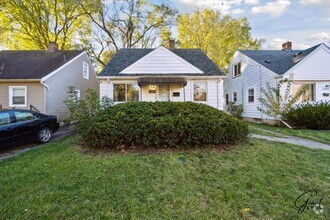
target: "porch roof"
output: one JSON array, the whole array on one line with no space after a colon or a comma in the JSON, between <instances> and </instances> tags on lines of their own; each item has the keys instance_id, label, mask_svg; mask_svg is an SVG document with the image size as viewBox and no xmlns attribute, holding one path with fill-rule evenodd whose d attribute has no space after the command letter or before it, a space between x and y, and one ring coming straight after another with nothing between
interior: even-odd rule
<instances>
[{"instance_id":1,"label":"porch roof","mask_svg":"<svg viewBox=\"0 0 330 220\"><path fill-rule=\"evenodd\" d=\"M182 77L141 77L139 78L138 79L138 84L139 86L147 84L182 84L185 86L187 85L187 81L186 78Z\"/></svg>"}]
</instances>

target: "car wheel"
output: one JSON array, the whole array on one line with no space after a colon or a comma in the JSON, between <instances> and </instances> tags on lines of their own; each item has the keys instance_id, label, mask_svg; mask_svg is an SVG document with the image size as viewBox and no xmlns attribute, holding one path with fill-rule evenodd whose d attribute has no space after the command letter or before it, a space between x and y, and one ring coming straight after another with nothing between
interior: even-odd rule
<instances>
[{"instance_id":1,"label":"car wheel","mask_svg":"<svg viewBox=\"0 0 330 220\"><path fill-rule=\"evenodd\" d=\"M47 128L42 128L39 132L38 137L38 141L41 143L47 143L50 139L52 135L52 133L51 129Z\"/></svg>"}]
</instances>

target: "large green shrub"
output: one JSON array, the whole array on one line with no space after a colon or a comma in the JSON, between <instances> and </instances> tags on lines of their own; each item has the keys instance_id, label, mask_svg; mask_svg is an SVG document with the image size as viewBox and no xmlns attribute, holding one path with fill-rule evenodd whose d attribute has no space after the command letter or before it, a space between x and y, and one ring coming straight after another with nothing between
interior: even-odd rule
<instances>
[{"instance_id":1,"label":"large green shrub","mask_svg":"<svg viewBox=\"0 0 330 220\"><path fill-rule=\"evenodd\" d=\"M248 133L247 124L234 117L207 105L188 102L128 102L130 103L119 104L109 108L97 116L89 126L83 136L84 144L94 147L109 147L113 148L135 146L170 147L183 147L224 144L234 144L245 139Z\"/></svg>"},{"instance_id":2,"label":"large green shrub","mask_svg":"<svg viewBox=\"0 0 330 220\"><path fill-rule=\"evenodd\" d=\"M298 105L293 108L291 108L285 116L287 121L297 128L302 128L320 130L329 130L330 128L330 103L329 101L327 102L307 103L303 103Z\"/></svg>"}]
</instances>

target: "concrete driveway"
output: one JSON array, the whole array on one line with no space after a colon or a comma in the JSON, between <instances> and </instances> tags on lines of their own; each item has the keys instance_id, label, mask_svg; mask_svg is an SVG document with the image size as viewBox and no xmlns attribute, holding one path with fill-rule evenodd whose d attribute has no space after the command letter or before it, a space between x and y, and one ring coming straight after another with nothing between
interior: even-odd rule
<instances>
[{"instance_id":1,"label":"concrete driveway","mask_svg":"<svg viewBox=\"0 0 330 220\"><path fill-rule=\"evenodd\" d=\"M25 152L30 150L33 149L38 148L43 146L43 144L38 144L34 142L31 142L27 144L22 144L8 148L9 149L0 150L0 161ZM60 139L67 136L71 135L73 132L73 127L71 126L66 126L64 127L60 127L58 131L55 133L50 141L50 142L59 140Z\"/></svg>"}]
</instances>

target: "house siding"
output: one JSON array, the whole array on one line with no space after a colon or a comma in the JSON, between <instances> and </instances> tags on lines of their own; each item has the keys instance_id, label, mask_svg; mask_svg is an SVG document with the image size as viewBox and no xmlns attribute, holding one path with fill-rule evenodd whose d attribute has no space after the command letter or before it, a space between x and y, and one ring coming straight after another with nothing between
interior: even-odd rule
<instances>
[{"instance_id":1,"label":"house siding","mask_svg":"<svg viewBox=\"0 0 330 220\"><path fill-rule=\"evenodd\" d=\"M286 73L285 72L285 76L287 76L291 74L293 74L294 80L299 80L320 81L325 80L330 81L330 49L327 49L323 47L325 46L321 46L299 63L293 68Z\"/></svg>"},{"instance_id":2,"label":"house siding","mask_svg":"<svg viewBox=\"0 0 330 220\"><path fill-rule=\"evenodd\" d=\"M203 72L196 67L184 60L180 57L167 49L162 47L159 47L139 60L134 63L130 66L123 70L121 73L126 74L153 74L157 73L166 75L174 73L198 73L202 74Z\"/></svg>"},{"instance_id":3,"label":"house siding","mask_svg":"<svg viewBox=\"0 0 330 220\"><path fill-rule=\"evenodd\" d=\"M32 105L40 111L40 112L45 113L44 86L41 84L37 82L12 83L8 82L9 83L0 82L0 105L2 105L2 108L10 108L9 105L9 86L27 86L27 106L25 107L14 107L17 109L30 109L30 105Z\"/></svg>"},{"instance_id":4,"label":"house siding","mask_svg":"<svg viewBox=\"0 0 330 220\"><path fill-rule=\"evenodd\" d=\"M315 101L329 101L330 97L323 96L323 93L330 92L330 87L326 88L326 85L330 85L330 49L321 46L299 63L293 68L286 73L285 73L283 77L288 77L292 74L295 84L315 84Z\"/></svg>"},{"instance_id":5,"label":"house siding","mask_svg":"<svg viewBox=\"0 0 330 220\"><path fill-rule=\"evenodd\" d=\"M223 80L215 79L210 80L206 78L204 79L187 79L187 85L183 88L181 84L170 84L170 100L176 102L190 101L194 101L193 98L193 86L194 82L207 82L207 101L203 103L218 109L223 110L224 103L223 94ZM106 80L100 80L100 97L106 96L113 100L113 85L117 83L119 84L124 83L128 84L131 83L137 83L137 80L128 80L117 78L119 79L112 79L108 81ZM158 96L159 88L157 84L155 87L156 93L149 93L150 87L149 85L144 85L140 87L140 101L151 101L151 102L159 100ZM181 96L177 97L173 97L173 92L179 92Z\"/></svg>"},{"instance_id":6,"label":"house siding","mask_svg":"<svg viewBox=\"0 0 330 220\"><path fill-rule=\"evenodd\" d=\"M49 88L46 92L46 114L56 115L60 119L58 120L63 120L69 117L69 112L64 103L68 96L67 92L70 86L74 86L78 90L80 90L80 96L83 98L87 89L95 89L99 94L99 83L96 78L96 74L92 65L86 53L84 53L67 66L60 70L52 76L45 81L45 83ZM89 79L83 78L83 62L86 62L89 66Z\"/></svg>"},{"instance_id":7,"label":"house siding","mask_svg":"<svg viewBox=\"0 0 330 220\"><path fill-rule=\"evenodd\" d=\"M273 119L268 116L263 114L257 109L260 105L259 98L262 94L261 92L261 88L266 88L267 81L268 82L275 86L276 80L274 77L278 76L277 74L257 63L248 57L241 53L237 51L234 56L229 66L228 75L224 82L224 92L223 97L224 99L226 94L229 94L229 100L233 102L233 93L237 92L237 105L243 105L243 111L242 116L248 118L252 118ZM240 76L233 78L233 65L239 62L243 63L242 64L242 71ZM249 104L248 100L248 89L254 89L254 102Z\"/></svg>"}]
</instances>

